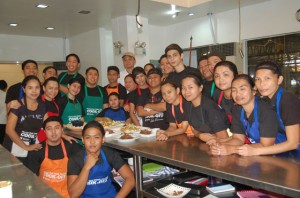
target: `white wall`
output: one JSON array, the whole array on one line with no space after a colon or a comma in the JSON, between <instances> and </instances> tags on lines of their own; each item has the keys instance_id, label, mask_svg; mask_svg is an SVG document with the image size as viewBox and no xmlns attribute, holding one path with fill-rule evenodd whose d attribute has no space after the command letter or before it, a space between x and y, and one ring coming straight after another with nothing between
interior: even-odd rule
<instances>
[{"instance_id":1,"label":"white wall","mask_svg":"<svg viewBox=\"0 0 300 198\"><path fill-rule=\"evenodd\" d=\"M164 54L164 50L168 43L167 44L166 37L166 28L164 27L149 25L149 47L149 56L151 60L159 60L160 56Z\"/></svg>"},{"instance_id":2,"label":"white wall","mask_svg":"<svg viewBox=\"0 0 300 198\"><path fill-rule=\"evenodd\" d=\"M19 61L21 62L28 59L33 59L39 61L46 61L44 62L53 61L62 61L65 59L64 54L64 39L62 38L37 37L14 35L10 35L0 34L0 61L3 62Z\"/></svg>"}]
</instances>

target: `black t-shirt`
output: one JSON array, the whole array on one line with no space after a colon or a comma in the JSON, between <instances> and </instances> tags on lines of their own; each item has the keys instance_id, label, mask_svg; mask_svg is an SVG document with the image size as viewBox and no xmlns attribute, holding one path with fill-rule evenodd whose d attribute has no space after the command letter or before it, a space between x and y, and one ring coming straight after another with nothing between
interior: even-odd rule
<instances>
[{"instance_id":1,"label":"black t-shirt","mask_svg":"<svg viewBox=\"0 0 300 198\"><path fill-rule=\"evenodd\" d=\"M101 111L96 117L108 117L107 115L107 111L119 112L118 111L120 110L123 114L124 112L125 118L124 122L125 121L130 117L129 112L125 111L123 107L121 107L117 109L113 109L109 107L110 108L106 108ZM113 120L116 120L112 117L109 117Z\"/></svg>"},{"instance_id":2,"label":"black t-shirt","mask_svg":"<svg viewBox=\"0 0 300 198\"><path fill-rule=\"evenodd\" d=\"M227 114L232 115L232 113L234 105L234 100L232 99L226 99L224 95L223 95L220 105L221 107ZM221 92L221 91L218 93L215 92L214 95L214 101L218 104L219 99Z\"/></svg>"},{"instance_id":3,"label":"black t-shirt","mask_svg":"<svg viewBox=\"0 0 300 198\"><path fill-rule=\"evenodd\" d=\"M99 91L98 88L99 87L102 93L103 97L103 104L109 103L108 102L108 97L106 89L101 86L97 85L96 87L91 88L87 87L87 90L88 96L101 96ZM83 100L85 96L85 90L83 87L80 92L77 97L80 101L84 101Z\"/></svg>"},{"instance_id":4,"label":"black t-shirt","mask_svg":"<svg viewBox=\"0 0 300 198\"><path fill-rule=\"evenodd\" d=\"M200 106L194 107L191 102L187 103L185 111L187 113L187 117L190 125L195 129L201 132L211 133L215 133L220 131L225 130L229 127L229 123L226 115L224 111L212 100L202 95L201 102Z\"/></svg>"},{"instance_id":5,"label":"black t-shirt","mask_svg":"<svg viewBox=\"0 0 300 198\"><path fill-rule=\"evenodd\" d=\"M129 103L134 103L132 104L136 105L138 104L138 100L141 95L148 95L150 92L149 88L144 88L146 89L140 89L140 94L138 90L139 89L135 89L135 90L131 92L130 96L128 97Z\"/></svg>"},{"instance_id":6,"label":"black t-shirt","mask_svg":"<svg viewBox=\"0 0 300 198\"><path fill-rule=\"evenodd\" d=\"M60 111L60 115L61 117L64 111L66 106L67 106L68 102L69 100L69 102L74 104L79 103L81 104L82 112L83 115L81 116L84 116L84 112L83 108L82 103L79 98L75 98L75 100L73 100L69 99L67 95L66 95L62 97L58 100L59 109Z\"/></svg>"},{"instance_id":7,"label":"black t-shirt","mask_svg":"<svg viewBox=\"0 0 300 198\"><path fill-rule=\"evenodd\" d=\"M72 156L69 158L68 165L68 175L79 175L84 165L84 150L83 150ZM102 149L110 166L116 170L117 171L125 164L127 163L123 160L118 152L114 150L102 145L101 149ZM99 157L99 161L98 159L97 164L101 164L103 161L100 152Z\"/></svg>"},{"instance_id":8,"label":"black t-shirt","mask_svg":"<svg viewBox=\"0 0 300 198\"><path fill-rule=\"evenodd\" d=\"M143 126L144 126L152 128L159 128L164 130L168 128L169 125L166 120L166 112L160 112L158 113L153 115L147 116L142 117L143 121ZM153 94L150 92L147 94L145 94L141 95L138 99L138 106L144 106L147 104L155 104L160 103L163 99L161 91L157 92L158 93Z\"/></svg>"},{"instance_id":9,"label":"black t-shirt","mask_svg":"<svg viewBox=\"0 0 300 198\"><path fill-rule=\"evenodd\" d=\"M5 102L6 104L12 101L13 100L21 99L20 96L20 91L24 89L21 89L22 86L21 83L16 83L18 84L15 84L9 87L7 91ZM22 91L23 92L22 94L24 97L24 92Z\"/></svg>"},{"instance_id":10,"label":"black t-shirt","mask_svg":"<svg viewBox=\"0 0 300 198\"><path fill-rule=\"evenodd\" d=\"M78 79L81 85L81 89L82 89L84 84L85 84L85 78L79 73L70 75L65 73L68 73L66 72L62 72L58 77L59 84L67 85L72 78L73 80L74 75L76 75L75 79ZM62 78L65 74L65 76L62 80Z\"/></svg>"},{"instance_id":11,"label":"black t-shirt","mask_svg":"<svg viewBox=\"0 0 300 198\"><path fill-rule=\"evenodd\" d=\"M221 90L215 86L214 90L213 95L211 95L211 91L212 87L214 81L212 80L213 81L208 81L204 80L203 85L203 89L202 94L209 98L213 98L216 102L216 98L220 95Z\"/></svg>"},{"instance_id":12,"label":"black t-shirt","mask_svg":"<svg viewBox=\"0 0 300 198\"><path fill-rule=\"evenodd\" d=\"M167 121L170 123L176 123L177 120L178 125L184 121L188 121L187 117L185 112L186 106L188 102L183 98L182 101L182 106L183 112L181 112L180 108L180 104L176 105L174 105L174 109L175 118L174 118L174 115L172 113L172 104L168 104L167 102L166 106L167 116Z\"/></svg>"},{"instance_id":13,"label":"black t-shirt","mask_svg":"<svg viewBox=\"0 0 300 198\"><path fill-rule=\"evenodd\" d=\"M42 144L42 148L40 150L36 151L30 151L28 154L28 159L27 166L31 171L37 175L39 175L40 166L43 161L45 157L45 153L46 141L45 141L40 144ZM52 160L56 160L63 159L64 156L61 144L60 144L56 146L52 146L48 145L48 158ZM68 141L64 140L63 139L68 158L82 150L83 150L83 147L78 144L79 143L73 142L71 145Z\"/></svg>"},{"instance_id":14,"label":"black t-shirt","mask_svg":"<svg viewBox=\"0 0 300 198\"><path fill-rule=\"evenodd\" d=\"M277 118L276 113L268 103L264 101L260 100L258 100L258 118L260 137L276 137L279 130L279 123ZM233 133L242 134L246 135L241 121L240 120L242 107L237 105L233 109L233 113L232 115L233 117L230 131ZM254 108L251 114L248 119L245 113L245 120L246 118L251 126L254 121Z\"/></svg>"},{"instance_id":15,"label":"black t-shirt","mask_svg":"<svg viewBox=\"0 0 300 198\"><path fill-rule=\"evenodd\" d=\"M118 88L118 92L120 99L125 101L127 96L127 91L126 89L122 84L118 83ZM108 93L107 91L107 90L112 89L116 89L117 87L111 87L108 85L107 85L104 87L107 93ZM110 94L106 94L108 95Z\"/></svg>"},{"instance_id":16,"label":"black t-shirt","mask_svg":"<svg viewBox=\"0 0 300 198\"><path fill-rule=\"evenodd\" d=\"M184 77L190 72L192 72L198 75L199 75L200 78L202 78L200 71L198 69L191 67L189 67L185 66L185 69L182 71L178 73L175 71L170 73L167 78L166 80L167 80L175 84L177 87L181 87L181 82Z\"/></svg>"},{"instance_id":17,"label":"black t-shirt","mask_svg":"<svg viewBox=\"0 0 300 198\"><path fill-rule=\"evenodd\" d=\"M55 105L53 101L50 101L46 100L45 99L44 104L45 102L46 112L58 113L59 115L59 108L57 102L55 101L57 105L57 106ZM58 110L57 108L58 107Z\"/></svg>"},{"instance_id":18,"label":"black t-shirt","mask_svg":"<svg viewBox=\"0 0 300 198\"><path fill-rule=\"evenodd\" d=\"M284 125L284 126L288 126L298 124L300 124L300 99L292 93L285 91L283 91L280 103L280 116ZM276 98L278 90L277 91L274 95L271 100L271 105L272 105L274 110L276 111Z\"/></svg>"}]
</instances>

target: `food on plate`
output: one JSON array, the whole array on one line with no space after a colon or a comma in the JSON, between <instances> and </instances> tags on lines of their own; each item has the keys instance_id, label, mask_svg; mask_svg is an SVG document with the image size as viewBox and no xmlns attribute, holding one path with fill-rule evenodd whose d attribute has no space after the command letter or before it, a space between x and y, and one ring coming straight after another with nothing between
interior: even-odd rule
<instances>
[{"instance_id":1,"label":"food on plate","mask_svg":"<svg viewBox=\"0 0 300 198\"><path fill-rule=\"evenodd\" d=\"M75 120L77 121L73 121L71 122L72 126L76 127L80 127L84 125L84 122L80 120Z\"/></svg>"},{"instance_id":2,"label":"food on plate","mask_svg":"<svg viewBox=\"0 0 300 198\"><path fill-rule=\"evenodd\" d=\"M122 132L127 133L131 133L139 130L139 127L136 126L132 124L129 124L124 126L120 129L121 131Z\"/></svg>"},{"instance_id":3,"label":"food on plate","mask_svg":"<svg viewBox=\"0 0 300 198\"><path fill-rule=\"evenodd\" d=\"M103 126L104 127L112 127L119 126L123 125L123 123L118 121L106 120L101 120L99 121Z\"/></svg>"},{"instance_id":4,"label":"food on plate","mask_svg":"<svg viewBox=\"0 0 300 198\"><path fill-rule=\"evenodd\" d=\"M106 132L110 134L114 134L115 132L113 130L109 129L105 129L105 133Z\"/></svg>"},{"instance_id":5,"label":"food on plate","mask_svg":"<svg viewBox=\"0 0 300 198\"><path fill-rule=\"evenodd\" d=\"M149 129L144 129L140 131L140 134L147 135L149 135L153 132Z\"/></svg>"},{"instance_id":6,"label":"food on plate","mask_svg":"<svg viewBox=\"0 0 300 198\"><path fill-rule=\"evenodd\" d=\"M177 196L182 194L184 192L182 191L175 191L174 189L173 196Z\"/></svg>"},{"instance_id":7,"label":"food on plate","mask_svg":"<svg viewBox=\"0 0 300 198\"><path fill-rule=\"evenodd\" d=\"M126 133L119 138L121 139L132 139L135 138L130 135Z\"/></svg>"}]
</instances>

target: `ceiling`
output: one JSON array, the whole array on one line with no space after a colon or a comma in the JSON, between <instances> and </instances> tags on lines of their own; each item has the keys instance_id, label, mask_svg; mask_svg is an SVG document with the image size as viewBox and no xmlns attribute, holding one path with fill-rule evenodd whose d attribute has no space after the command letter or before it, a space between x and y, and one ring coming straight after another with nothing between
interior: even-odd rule
<instances>
[{"instance_id":1,"label":"ceiling","mask_svg":"<svg viewBox=\"0 0 300 198\"><path fill-rule=\"evenodd\" d=\"M67 38L100 27L111 29L111 19L120 16L129 15L136 16L138 9L138 0L0 0L0 34L23 35L31 36L58 37ZM171 15L165 14L171 9L171 5L148 0L141 0L140 16L148 18L149 25L166 26L207 15L207 13L218 13L238 8L238 0L214 0L195 6L189 8L185 7L176 7L180 12L176 18L172 18ZM247 6L263 2L268 0L241 0L241 7ZM39 2L50 6L45 9L40 9L35 7ZM10 23L18 23L18 27L11 27L7 25ZM90 11L90 14L79 14L78 11ZM46 30L45 27L55 27L55 30ZM194 16L188 16L188 12L195 12Z\"/></svg>"}]
</instances>

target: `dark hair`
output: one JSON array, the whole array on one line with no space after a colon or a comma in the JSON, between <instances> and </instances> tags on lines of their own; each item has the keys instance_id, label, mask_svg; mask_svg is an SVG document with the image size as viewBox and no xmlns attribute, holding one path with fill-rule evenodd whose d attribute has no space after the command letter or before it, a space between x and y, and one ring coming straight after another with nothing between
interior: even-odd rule
<instances>
[{"instance_id":1,"label":"dark hair","mask_svg":"<svg viewBox=\"0 0 300 198\"><path fill-rule=\"evenodd\" d=\"M0 90L4 91L7 87L8 86L6 81L4 80L0 80Z\"/></svg>"},{"instance_id":2,"label":"dark hair","mask_svg":"<svg viewBox=\"0 0 300 198\"><path fill-rule=\"evenodd\" d=\"M43 69L43 73L45 73L50 69L54 69L57 74L57 69L53 66L48 66Z\"/></svg>"},{"instance_id":3,"label":"dark hair","mask_svg":"<svg viewBox=\"0 0 300 198\"><path fill-rule=\"evenodd\" d=\"M194 80L195 84L199 86L203 85L203 81L201 77L198 72L199 71L195 72L197 71L190 71L192 72L188 72L184 77L182 80L183 82L183 79L188 78L192 78ZM182 82L181 83L182 85Z\"/></svg>"},{"instance_id":4,"label":"dark hair","mask_svg":"<svg viewBox=\"0 0 300 198\"><path fill-rule=\"evenodd\" d=\"M47 118L43 123L43 127L45 130L47 123L52 122L60 122L58 123L62 126L60 127L63 127L63 123L61 118L58 116L51 116Z\"/></svg>"},{"instance_id":5,"label":"dark hair","mask_svg":"<svg viewBox=\"0 0 300 198\"><path fill-rule=\"evenodd\" d=\"M153 68L155 69L150 69L147 74L147 78L148 77L153 74L157 74L160 75L161 78L163 75L161 70L157 68Z\"/></svg>"},{"instance_id":6,"label":"dark hair","mask_svg":"<svg viewBox=\"0 0 300 198\"><path fill-rule=\"evenodd\" d=\"M105 133L105 131L103 127L99 122L95 121L91 121L87 123L83 128L82 133L82 137L84 136L87 129L91 128L95 128L99 130L100 130L102 137L104 137Z\"/></svg>"},{"instance_id":7,"label":"dark hair","mask_svg":"<svg viewBox=\"0 0 300 198\"><path fill-rule=\"evenodd\" d=\"M49 83L47 82L53 81L57 82L59 85L59 82L57 78L55 77L50 77L44 81L43 85L44 87Z\"/></svg>"},{"instance_id":8,"label":"dark hair","mask_svg":"<svg viewBox=\"0 0 300 198\"><path fill-rule=\"evenodd\" d=\"M214 71L215 72L217 67L224 66L230 69L233 73L234 77L238 75L238 71L236 66L233 62L229 61L220 61L222 62L218 62L215 66Z\"/></svg>"},{"instance_id":9,"label":"dark hair","mask_svg":"<svg viewBox=\"0 0 300 198\"><path fill-rule=\"evenodd\" d=\"M118 72L116 73L120 74L120 71L118 67L116 66L109 66L107 69L107 73L112 70Z\"/></svg>"},{"instance_id":10,"label":"dark hair","mask_svg":"<svg viewBox=\"0 0 300 198\"><path fill-rule=\"evenodd\" d=\"M38 69L38 65L36 61L29 59L30 60L26 60L22 63L21 67L22 65L22 70L24 70L25 66L30 63L31 63L35 64Z\"/></svg>"},{"instance_id":11,"label":"dark hair","mask_svg":"<svg viewBox=\"0 0 300 198\"><path fill-rule=\"evenodd\" d=\"M144 70L148 64L149 65L152 67L153 70L155 67L152 63L147 63L146 65L145 63Z\"/></svg>"},{"instance_id":12,"label":"dark hair","mask_svg":"<svg viewBox=\"0 0 300 198\"><path fill-rule=\"evenodd\" d=\"M124 79L125 80L127 78L132 78L132 79L134 82L135 83L134 79L133 74L127 74Z\"/></svg>"},{"instance_id":13,"label":"dark hair","mask_svg":"<svg viewBox=\"0 0 300 198\"><path fill-rule=\"evenodd\" d=\"M169 80L167 80L161 83L161 87L165 86L163 85L168 85L168 84L172 86L173 88L177 89L178 87L175 83Z\"/></svg>"},{"instance_id":14,"label":"dark hair","mask_svg":"<svg viewBox=\"0 0 300 198\"><path fill-rule=\"evenodd\" d=\"M233 82L237 80L242 79L248 82L248 83L253 90L255 86L255 84L252 77L246 74L238 74L237 77L236 75L232 81L232 85L233 83Z\"/></svg>"},{"instance_id":15,"label":"dark hair","mask_svg":"<svg viewBox=\"0 0 300 198\"><path fill-rule=\"evenodd\" d=\"M71 78L68 83L68 85L70 85L74 83L79 83L81 86L81 83L79 79L75 78Z\"/></svg>"},{"instance_id":16,"label":"dark hair","mask_svg":"<svg viewBox=\"0 0 300 198\"><path fill-rule=\"evenodd\" d=\"M97 71L98 75L99 73L99 72L97 68L95 67L89 67L88 69L87 67L85 74L87 74L90 70L94 70Z\"/></svg>"},{"instance_id":17,"label":"dark hair","mask_svg":"<svg viewBox=\"0 0 300 198\"><path fill-rule=\"evenodd\" d=\"M222 52L218 51L214 51L208 54L208 58L212 57L213 56L217 56L218 57L223 61L227 60L226 59L226 57Z\"/></svg>"},{"instance_id":18,"label":"dark hair","mask_svg":"<svg viewBox=\"0 0 300 198\"><path fill-rule=\"evenodd\" d=\"M30 76L25 77L23 81L22 82L22 86L25 90L26 84L27 86L28 81L33 80L34 80L38 81L40 86L41 86L41 84L39 78L33 75L28 75Z\"/></svg>"},{"instance_id":19,"label":"dark hair","mask_svg":"<svg viewBox=\"0 0 300 198\"><path fill-rule=\"evenodd\" d=\"M113 92L108 95L108 99L112 96L116 96L119 100L120 98L120 97L118 93L117 92Z\"/></svg>"},{"instance_id":20,"label":"dark hair","mask_svg":"<svg viewBox=\"0 0 300 198\"><path fill-rule=\"evenodd\" d=\"M264 61L260 62L256 65L255 70L255 72L260 69L266 69L271 70L274 74L278 74L279 76L283 75L281 73L279 64L277 62L269 60Z\"/></svg>"},{"instance_id":21,"label":"dark hair","mask_svg":"<svg viewBox=\"0 0 300 198\"><path fill-rule=\"evenodd\" d=\"M161 56L159 60L160 65L161 64L161 60L164 58L167 58L166 54L165 54L161 55Z\"/></svg>"},{"instance_id":22,"label":"dark hair","mask_svg":"<svg viewBox=\"0 0 300 198\"><path fill-rule=\"evenodd\" d=\"M73 56L74 57L76 58L78 63L80 63L80 59L78 55L74 53L72 53L66 56L66 61L68 61L68 58Z\"/></svg>"},{"instance_id":23,"label":"dark hair","mask_svg":"<svg viewBox=\"0 0 300 198\"><path fill-rule=\"evenodd\" d=\"M199 63L204 60L207 60L208 58L208 56L206 55L202 56L198 59L198 65L199 67Z\"/></svg>"},{"instance_id":24,"label":"dark hair","mask_svg":"<svg viewBox=\"0 0 300 198\"><path fill-rule=\"evenodd\" d=\"M135 79L137 75L141 74L141 73L145 75L146 77L146 74L143 68L138 66L139 67L135 67L132 72L133 78L135 82L136 83Z\"/></svg>"},{"instance_id":25,"label":"dark hair","mask_svg":"<svg viewBox=\"0 0 300 198\"><path fill-rule=\"evenodd\" d=\"M175 50L179 52L179 54L182 54L183 52L182 48L177 44L173 43L174 44L171 44L165 48L165 54L167 54L167 52L171 50Z\"/></svg>"}]
</instances>

